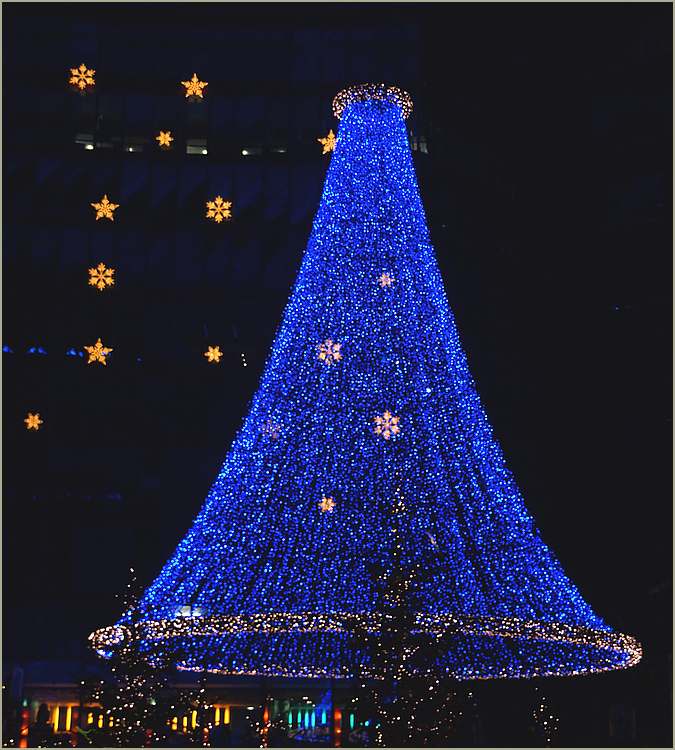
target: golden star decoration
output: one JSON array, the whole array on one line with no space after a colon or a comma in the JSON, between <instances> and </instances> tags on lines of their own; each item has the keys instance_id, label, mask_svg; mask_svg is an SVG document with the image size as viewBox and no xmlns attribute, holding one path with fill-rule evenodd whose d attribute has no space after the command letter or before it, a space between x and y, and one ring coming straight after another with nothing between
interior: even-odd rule
<instances>
[{"instance_id":1,"label":"golden star decoration","mask_svg":"<svg viewBox=\"0 0 675 750\"><path fill-rule=\"evenodd\" d=\"M96 221L100 218L107 218L114 221L113 212L120 205L111 203L105 194L103 200L99 203L94 203L90 204L97 210Z\"/></svg>"},{"instance_id":2,"label":"golden star decoration","mask_svg":"<svg viewBox=\"0 0 675 750\"><path fill-rule=\"evenodd\" d=\"M205 86L208 85L208 82L201 82L195 73L190 81L184 81L180 82L186 87L186 97L195 96L203 98L203 94L202 91Z\"/></svg>"},{"instance_id":3,"label":"golden star decoration","mask_svg":"<svg viewBox=\"0 0 675 750\"><path fill-rule=\"evenodd\" d=\"M27 430L33 429L38 430L40 424L43 424L43 420L39 419L39 413L33 414L28 412L28 418L23 421L27 424Z\"/></svg>"},{"instance_id":4,"label":"golden star decoration","mask_svg":"<svg viewBox=\"0 0 675 750\"><path fill-rule=\"evenodd\" d=\"M79 68L71 69L70 68L72 76L68 82L72 84L76 84L78 88L83 89L88 85L94 85L94 78L95 70L86 68L88 67L82 63Z\"/></svg>"},{"instance_id":5,"label":"golden star decoration","mask_svg":"<svg viewBox=\"0 0 675 750\"><path fill-rule=\"evenodd\" d=\"M232 215L230 210L233 202L225 201L224 202L221 196L217 196L214 201L207 201L206 204L208 210L206 214L206 218L214 219L216 223L220 223L225 219L230 219Z\"/></svg>"},{"instance_id":6,"label":"golden star decoration","mask_svg":"<svg viewBox=\"0 0 675 750\"><path fill-rule=\"evenodd\" d=\"M376 416L375 419L376 426L374 432L377 435L381 435L388 440L392 435L396 435L400 430L399 424L400 417L394 416L387 410L382 416Z\"/></svg>"},{"instance_id":7,"label":"golden star decoration","mask_svg":"<svg viewBox=\"0 0 675 750\"><path fill-rule=\"evenodd\" d=\"M392 286L392 282L395 280L388 272L383 272L381 276L378 279L379 282L382 288L389 288Z\"/></svg>"},{"instance_id":8,"label":"golden star decoration","mask_svg":"<svg viewBox=\"0 0 675 750\"><path fill-rule=\"evenodd\" d=\"M159 135L155 139L159 141L159 147L165 147L169 148L171 142L175 139L171 135L171 131L163 132L165 131L160 131Z\"/></svg>"},{"instance_id":9,"label":"golden star decoration","mask_svg":"<svg viewBox=\"0 0 675 750\"><path fill-rule=\"evenodd\" d=\"M208 357L208 361L211 362L216 361L214 362L218 363L220 358L224 353L219 350L219 346L213 347L209 346L208 351L204 353L204 356Z\"/></svg>"},{"instance_id":10,"label":"golden star decoration","mask_svg":"<svg viewBox=\"0 0 675 750\"><path fill-rule=\"evenodd\" d=\"M336 142L336 138L331 128L327 137L325 138L320 138L316 139L323 145L323 154L327 153L334 150Z\"/></svg>"},{"instance_id":11,"label":"golden star decoration","mask_svg":"<svg viewBox=\"0 0 675 750\"><path fill-rule=\"evenodd\" d=\"M276 425L269 419L268 422L262 425L262 429L263 433L271 439L275 440L279 438L279 434L280 426Z\"/></svg>"},{"instance_id":12,"label":"golden star decoration","mask_svg":"<svg viewBox=\"0 0 675 750\"><path fill-rule=\"evenodd\" d=\"M320 502L319 507L322 513L328 512L332 512L335 507L335 503L333 498L324 496Z\"/></svg>"},{"instance_id":13,"label":"golden star decoration","mask_svg":"<svg viewBox=\"0 0 675 750\"><path fill-rule=\"evenodd\" d=\"M323 361L327 364L333 364L342 359L342 355L340 353L341 343L333 343L332 339L328 339L322 344L318 344L319 353L318 355L318 359Z\"/></svg>"},{"instance_id":14,"label":"golden star decoration","mask_svg":"<svg viewBox=\"0 0 675 750\"><path fill-rule=\"evenodd\" d=\"M84 346L84 349L89 352L89 358L87 364L98 361L105 365L106 365L106 358L113 350L112 348L104 347L101 342L100 337L94 346Z\"/></svg>"},{"instance_id":15,"label":"golden star decoration","mask_svg":"<svg viewBox=\"0 0 675 750\"><path fill-rule=\"evenodd\" d=\"M114 273L114 269L108 268L101 262L96 268L90 268L88 272L90 273L89 285L96 286L102 291L107 286L115 285L112 276Z\"/></svg>"}]
</instances>

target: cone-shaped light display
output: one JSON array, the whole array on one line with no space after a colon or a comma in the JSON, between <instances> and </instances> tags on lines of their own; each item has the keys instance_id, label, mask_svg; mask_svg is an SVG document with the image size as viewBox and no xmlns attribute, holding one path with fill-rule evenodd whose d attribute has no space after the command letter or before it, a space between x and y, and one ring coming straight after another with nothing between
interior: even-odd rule
<instances>
[{"instance_id":1,"label":"cone-shaped light display","mask_svg":"<svg viewBox=\"0 0 675 750\"><path fill-rule=\"evenodd\" d=\"M344 676L368 673L368 656L353 633L386 630L386 616L378 612L374 568L386 569L392 557L392 509L396 508L396 559L410 581L409 599L414 605L416 634L426 639L426 664L462 679L578 674L630 666L640 660L640 647L632 638L613 632L591 609L541 538L494 437L468 369L431 246L404 124L412 105L405 91L367 84L340 92L333 105L340 124L323 193L299 273L252 405L199 515L172 557L140 601L139 610L147 654L176 661L183 669L291 676ZM90 637L102 655L125 639L127 613L117 625L99 630Z\"/></svg>"}]
</instances>

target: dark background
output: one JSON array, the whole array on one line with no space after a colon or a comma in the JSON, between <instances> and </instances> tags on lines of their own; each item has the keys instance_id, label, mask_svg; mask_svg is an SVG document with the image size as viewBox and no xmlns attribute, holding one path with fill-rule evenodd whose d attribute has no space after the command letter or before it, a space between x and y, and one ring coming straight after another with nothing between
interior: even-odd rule
<instances>
[{"instance_id":1,"label":"dark background","mask_svg":"<svg viewBox=\"0 0 675 750\"><path fill-rule=\"evenodd\" d=\"M598 615L644 644L644 662L629 672L600 676L609 694L637 706L642 742L667 745L672 713L672 483L672 6L668 3L212 3L3 3L4 220L3 225L3 636L5 665L81 657L89 631L117 620L130 566L145 586L152 581L196 516L253 395L304 250L330 158L316 140L337 127L330 103L340 89L371 80L399 86L412 94L411 147L432 239L472 373L507 460L545 539ZM105 367L65 353L98 339L115 350ZM219 194L233 202L233 220L220 226L205 220L205 202ZM102 293L88 285L87 269L101 262L115 269L115 286ZM82 94L68 83L71 69L83 62L96 70L96 86ZM181 83L195 74L208 83L203 101L187 101ZM105 195L118 205L114 222L95 220L91 205ZM161 128L176 137L169 152L161 152L154 138ZM218 365L208 363L202 352L217 344L226 354ZM45 421L38 433L25 429L28 411Z\"/></svg>"}]
</instances>

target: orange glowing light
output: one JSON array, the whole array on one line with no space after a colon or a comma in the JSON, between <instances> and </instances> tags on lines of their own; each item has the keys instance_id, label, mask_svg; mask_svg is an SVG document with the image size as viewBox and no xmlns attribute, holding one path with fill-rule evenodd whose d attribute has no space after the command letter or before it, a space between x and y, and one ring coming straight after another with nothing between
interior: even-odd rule
<instances>
[{"instance_id":1,"label":"orange glowing light","mask_svg":"<svg viewBox=\"0 0 675 750\"><path fill-rule=\"evenodd\" d=\"M377 435L381 435L388 440L392 435L396 435L400 430L399 424L400 417L394 416L387 410L382 416L376 416L375 419L376 426L374 432Z\"/></svg>"},{"instance_id":2,"label":"orange glowing light","mask_svg":"<svg viewBox=\"0 0 675 750\"><path fill-rule=\"evenodd\" d=\"M43 424L43 420L39 419L39 413L33 414L29 412L28 418L23 421L27 424L27 430L33 429L38 430L40 424Z\"/></svg>"},{"instance_id":3,"label":"orange glowing light","mask_svg":"<svg viewBox=\"0 0 675 750\"><path fill-rule=\"evenodd\" d=\"M175 139L171 135L171 131L163 132L165 131L160 131L159 135L155 139L159 141L159 146L169 148L171 142Z\"/></svg>"},{"instance_id":4,"label":"orange glowing light","mask_svg":"<svg viewBox=\"0 0 675 750\"><path fill-rule=\"evenodd\" d=\"M220 223L225 219L230 219L232 215L230 210L232 206L232 202L224 201L221 196L217 196L214 201L207 201L206 204L208 210L206 214L206 218L214 219L216 223Z\"/></svg>"},{"instance_id":5,"label":"orange glowing light","mask_svg":"<svg viewBox=\"0 0 675 750\"><path fill-rule=\"evenodd\" d=\"M209 346L208 351L203 354L207 357L209 362L214 362L218 363L220 358L224 353L219 350L219 346L213 347Z\"/></svg>"},{"instance_id":6,"label":"orange glowing light","mask_svg":"<svg viewBox=\"0 0 675 750\"><path fill-rule=\"evenodd\" d=\"M105 194L103 200L99 203L94 203L90 204L97 210L96 221L100 218L107 218L114 221L113 212L120 205L111 203Z\"/></svg>"},{"instance_id":7,"label":"orange glowing light","mask_svg":"<svg viewBox=\"0 0 675 750\"><path fill-rule=\"evenodd\" d=\"M88 67L83 63L78 68L70 69L72 76L69 81L69 83L77 85L82 91L88 85L94 85L94 78L95 70L86 68Z\"/></svg>"},{"instance_id":8,"label":"orange glowing light","mask_svg":"<svg viewBox=\"0 0 675 750\"><path fill-rule=\"evenodd\" d=\"M323 154L327 153L334 150L336 142L336 138L331 128L327 137L325 138L320 138L316 139L323 145Z\"/></svg>"},{"instance_id":9,"label":"orange glowing light","mask_svg":"<svg viewBox=\"0 0 675 750\"><path fill-rule=\"evenodd\" d=\"M113 350L112 348L104 347L101 342L100 337L94 346L84 346L84 349L89 352L89 358L87 364L98 361L105 365L106 365L106 358Z\"/></svg>"},{"instance_id":10,"label":"orange glowing light","mask_svg":"<svg viewBox=\"0 0 675 750\"><path fill-rule=\"evenodd\" d=\"M97 286L101 291L107 286L114 285L114 280L112 276L114 273L114 269L108 268L101 262L96 268L92 268L88 271L90 275L89 285Z\"/></svg>"},{"instance_id":11,"label":"orange glowing light","mask_svg":"<svg viewBox=\"0 0 675 750\"><path fill-rule=\"evenodd\" d=\"M203 89L209 82L201 82L195 73L190 81L184 81L180 82L186 87L186 98L190 96L195 96L203 98Z\"/></svg>"}]
</instances>

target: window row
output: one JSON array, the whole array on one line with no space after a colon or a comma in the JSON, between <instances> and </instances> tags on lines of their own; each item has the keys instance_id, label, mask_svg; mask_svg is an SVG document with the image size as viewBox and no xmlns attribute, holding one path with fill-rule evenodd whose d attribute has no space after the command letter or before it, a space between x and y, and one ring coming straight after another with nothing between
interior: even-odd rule
<instances>
[{"instance_id":1,"label":"window row","mask_svg":"<svg viewBox=\"0 0 675 750\"><path fill-rule=\"evenodd\" d=\"M324 136L337 125L331 110L332 96L266 96L216 97L187 101L179 96L40 90L35 87L13 87L10 93L11 107L5 110L4 129L5 145L29 149L39 144L65 147L119 149L130 151L155 151L162 147L188 154L245 155L317 149L317 139ZM407 123L413 138L419 130L416 111ZM159 140L160 132L171 133L171 141L162 145Z\"/></svg>"}]
</instances>

